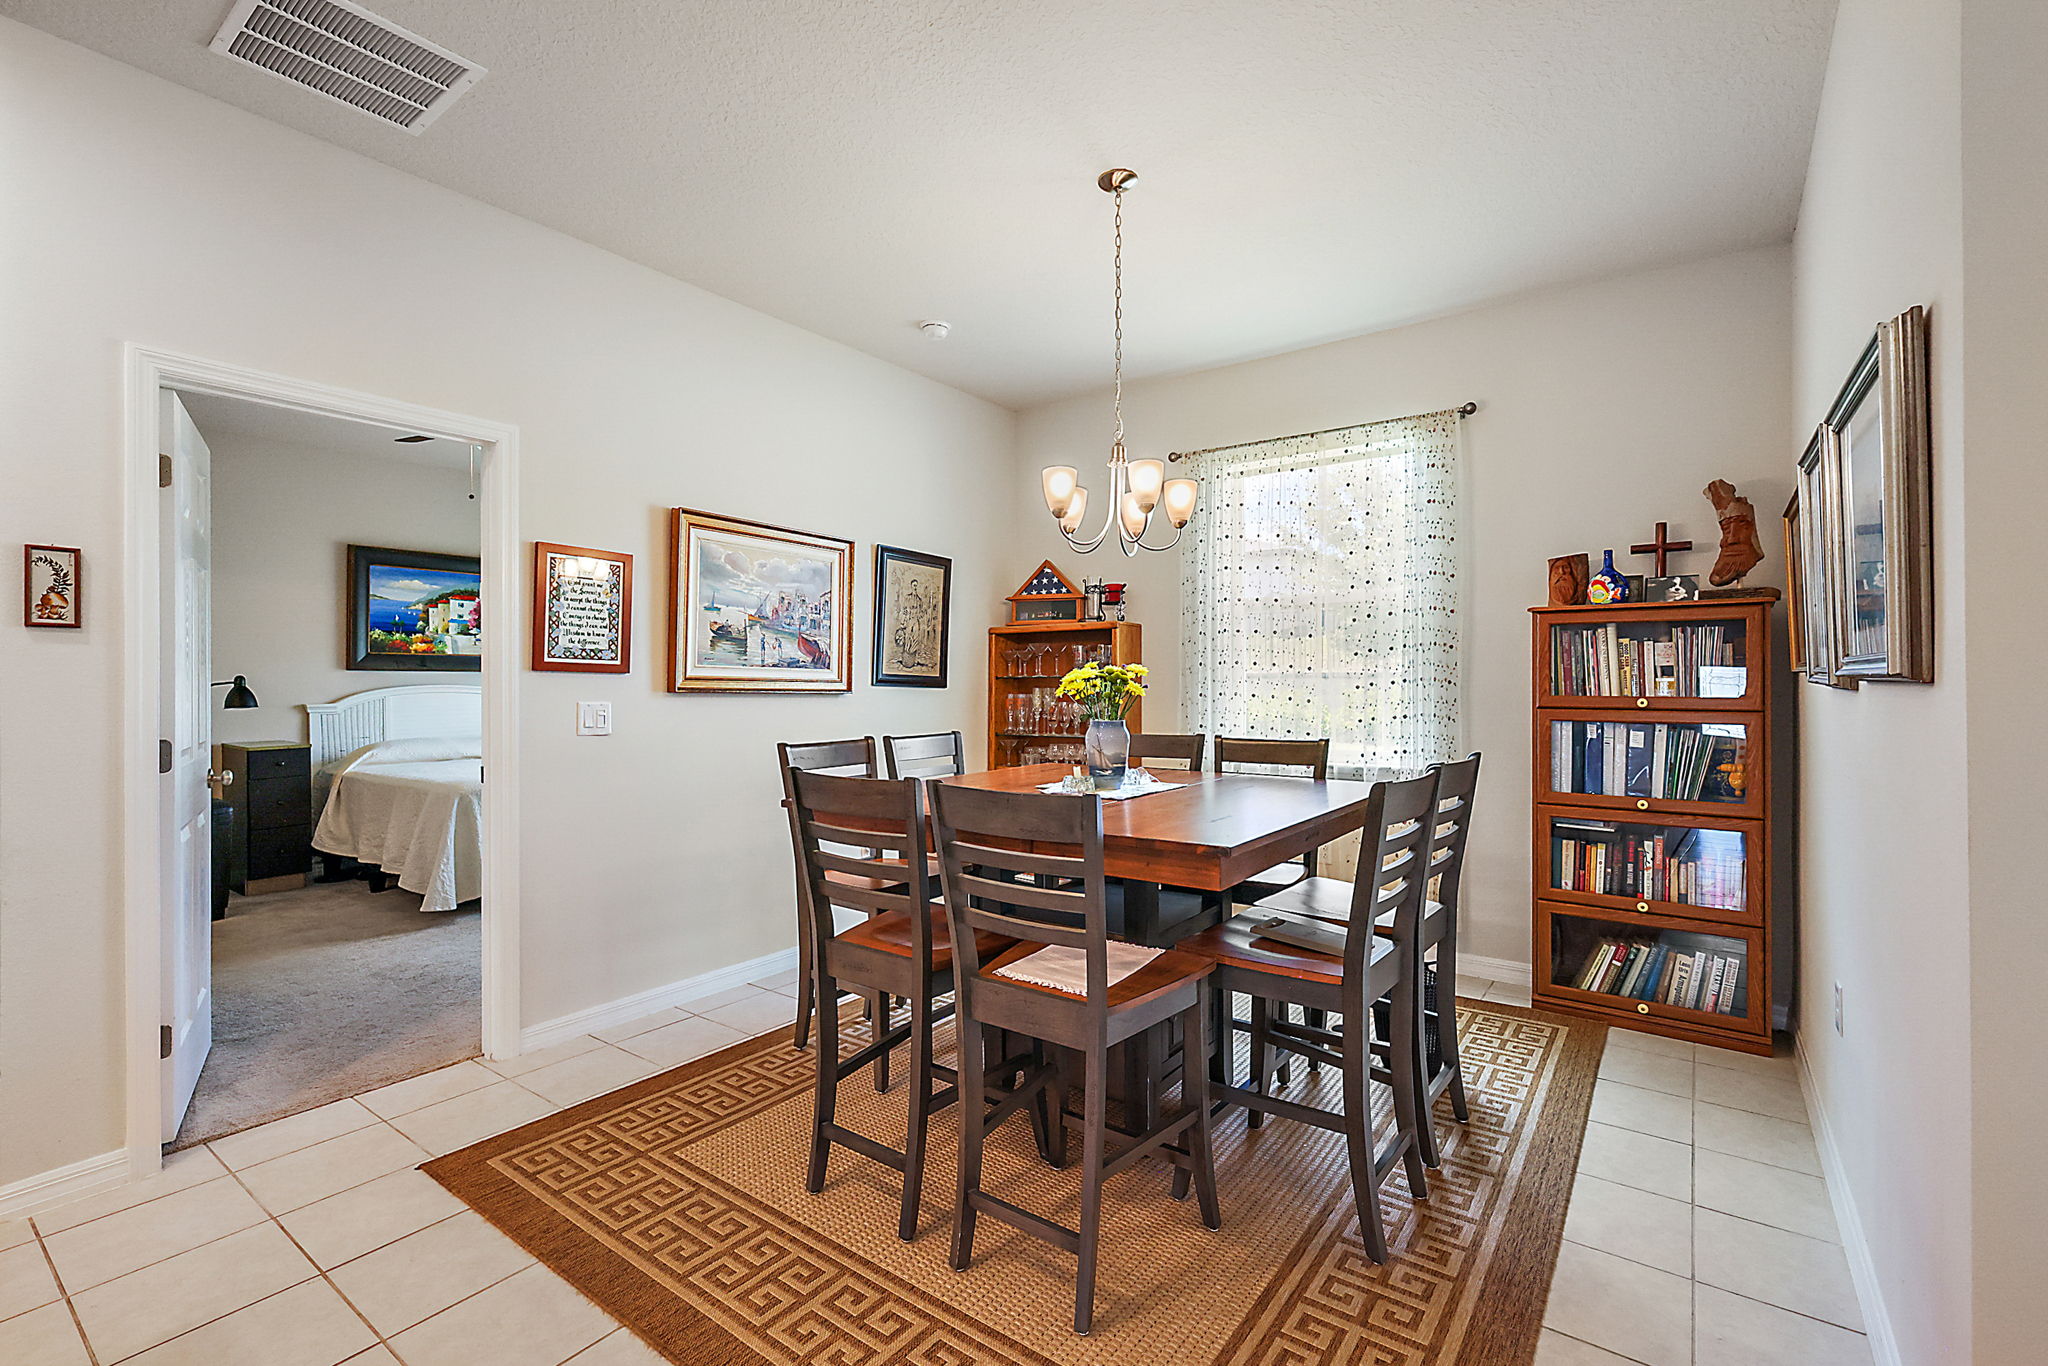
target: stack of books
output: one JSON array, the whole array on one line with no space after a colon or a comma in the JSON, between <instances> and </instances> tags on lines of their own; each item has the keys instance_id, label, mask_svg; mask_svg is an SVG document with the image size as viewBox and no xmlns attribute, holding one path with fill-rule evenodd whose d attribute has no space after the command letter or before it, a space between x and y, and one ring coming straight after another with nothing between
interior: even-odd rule
<instances>
[{"instance_id":1,"label":"stack of books","mask_svg":"<svg viewBox=\"0 0 2048 1366\"><path fill-rule=\"evenodd\" d=\"M1629 826L1585 818L1556 818L1551 821L1553 886L1560 890L1742 910L1746 902L1743 836L1736 832L1682 827Z\"/></svg>"},{"instance_id":2,"label":"stack of books","mask_svg":"<svg viewBox=\"0 0 2048 1366\"><path fill-rule=\"evenodd\" d=\"M1623 635L1617 622L1583 627L1553 627L1552 686L1554 695L1654 697L1740 697L1747 688L1746 671L1739 658L1739 639L1723 624L1669 625L1659 628L1662 634Z\"/></svg>"},{"instance_id":3,"label":"stack of books","mask_svg":"<svg viewBox=\"0 0 2048 1366\"><path fill-rule=\"evenodd\" d=\"M1747 745L1743 726L1553 720L1550 751L1552 791L1691 801L1741 801L1744 794L1736 786Z\"/></svg>"},{"instance_id":4,"label":"stack of books","mask_svg":"<svg viewBox=\"0 0 2048 1366\"><path fill-rule=\"evenodd\" d=\"M1602 938L1589 950L1570 984L1580 990L1723 1015L1746 1015L1746 951L1742 941L1673 931L1652 940Z\"/></svg>"}]
</instances>

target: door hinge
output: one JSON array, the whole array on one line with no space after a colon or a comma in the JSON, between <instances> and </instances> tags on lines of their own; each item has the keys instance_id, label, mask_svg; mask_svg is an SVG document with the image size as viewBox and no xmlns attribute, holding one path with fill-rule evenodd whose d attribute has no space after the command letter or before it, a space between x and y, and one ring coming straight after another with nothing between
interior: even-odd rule
<instances>
[{"instance_id":1,"label":"door hinge","mask_svg":"<svg viewBox=\"0 0 2048 1366\"><path fill-rule=\"evenodd\" d=\"M159 488L171 488L173 481L173 459L170 454L159 454Z\"/></svg>"},{"instance_id":2,"label":"door hinge","mask_svg":"<svg viewBox=\"0 0 2048 1366\"><path fill-rule=\"evenodd\" d=\"M170 1059L173 1054L173 1029L170 1024L160 1025L160 1059Z\"/></svg>"},{"instance_id":3,"label":"door hinge","mask_svg":"<svg viewBox=\"0 0 2048 1366\"><path fill-rule=\"evenodd\" d=\"M174 751L172 741L168 739L159 739L159 774L168 774L172 772L174 763Z\"/></svg>"}]
</instances>

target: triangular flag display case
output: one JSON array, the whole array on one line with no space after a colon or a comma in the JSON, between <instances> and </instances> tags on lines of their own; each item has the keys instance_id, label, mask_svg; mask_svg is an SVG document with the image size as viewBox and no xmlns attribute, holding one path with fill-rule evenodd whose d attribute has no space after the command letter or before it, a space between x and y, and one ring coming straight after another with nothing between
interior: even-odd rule
<instances>
[{"instance_id":1,"label":"triangular flag display case","mask_svg":"<svg viewBox=\"0 0 2048 1366\"><path fill-rule=\"evenodd\" d=\"M1085 595L1048 560L1043 562L1009 599L1009 624L1016 625L1049 622L1079 623L1085 619Z\"/></svg>"}]
</instances>

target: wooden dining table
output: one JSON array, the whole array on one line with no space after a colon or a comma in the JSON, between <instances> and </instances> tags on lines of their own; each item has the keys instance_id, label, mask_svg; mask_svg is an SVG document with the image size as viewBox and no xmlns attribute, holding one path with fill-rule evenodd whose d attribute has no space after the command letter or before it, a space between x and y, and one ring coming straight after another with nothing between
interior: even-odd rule
<instances>
[{"instance_id":1,"label":"wooden dining table","mask_svg":"<svg viewBox=\"0 0 2048 1366\"><path fill-rule=\"evenodd\" d=\"M1160 769L1151 774L1175 789L1101 802L1105 874L1124 884L1124 938L1151 946L1170 947L1175 926L1160 926L1158 914L1162 886L1221 894L1265 870L1361 828L1373 785L1366 782ZM1124 1091L1130 1128L1143 1133L1156 1113L1162 1043L1156 1031L1133 1040L1126 1059ZM997 791L1032 792L1073 772L1069 765L1036 764L944 777L933 781ZM1046 800L1075 800L1062 794L1047 793Z\"/></svg>"}]
</instances>

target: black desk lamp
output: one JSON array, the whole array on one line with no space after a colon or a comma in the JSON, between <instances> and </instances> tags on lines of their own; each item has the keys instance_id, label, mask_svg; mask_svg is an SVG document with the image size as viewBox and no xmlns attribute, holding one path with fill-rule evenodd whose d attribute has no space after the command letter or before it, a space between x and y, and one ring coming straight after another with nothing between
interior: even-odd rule
<instances>
[{"instance_id":1,"label":"black desk lamp","mask_svg":"<svg viewBox=\"0 0 2048 1366\"><path fill-rule=\"evenodd\" d=\"M238 674L230 681L217 681L210 685L214 687L229 687L223 702L223 709L256 709L259 705L257 697L249 687L245 676Z\"/></svg>"}]
</instances>

